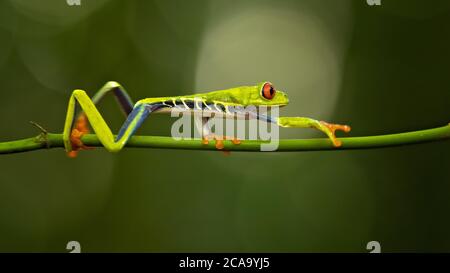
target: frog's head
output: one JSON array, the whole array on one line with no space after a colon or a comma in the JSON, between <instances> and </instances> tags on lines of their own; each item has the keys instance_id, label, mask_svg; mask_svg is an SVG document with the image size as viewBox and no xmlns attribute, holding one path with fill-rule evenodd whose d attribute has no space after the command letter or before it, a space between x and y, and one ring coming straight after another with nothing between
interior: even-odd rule
<instances>
[{"instance_id":1,"label":"frog's head","mask_svg":"<svg viewBox=\"0 0 450 273\"><path fill-rule=\"evenodd\" d=\"M259 84L254 87L254 91L252 91L251 98L251 104L257 106L284 106L288 104L289 100L286 94L282 91L276 90L272 83L266 81Z\"/></svg>"}]
</instances>

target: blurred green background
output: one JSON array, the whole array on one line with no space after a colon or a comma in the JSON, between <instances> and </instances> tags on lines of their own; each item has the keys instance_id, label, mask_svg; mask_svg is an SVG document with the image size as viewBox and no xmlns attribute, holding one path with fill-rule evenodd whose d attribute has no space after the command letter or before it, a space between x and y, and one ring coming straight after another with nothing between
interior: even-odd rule
<instances>
[{"instance_id":1,"label":"blurred green background","mask_svg":"<svg viewBox=\"0 0 450 273\"><path fill-rule=\"evenodd\" d=\"M215 90L268 80L289 95L292 103L281 111L281 115L301 115L353 125L352 136L392 133L441 126L450 121L450 1L381 0L381 6L368 6L365 0L249 1L204 0L182 1L148 1L81 0L81 6L70 6L63 0L2 0L0 4L0 140L4 141L32 136L38 133L27 121L34 120L53 132L62 131L68 99L73 89L82 88L92 95L109 79L124 85L134 99ZM217 152L148 149L124 149L120 154L111 154L101 149L81 153L77 160L67 158L61 149L0 156L0 252L66 252L67 241L80 241L83 252L205 252L209 251L264 252L366 252L367 241L379 241L383 252L410 251L431 252L450 251L450 141L386 149L332 152L284 153L233 153L228 158ZM169 135L173 118L155 115L140 129L139 134ZM125 120L110 97L99 108L116 131ZM282 137L323 137L320 133L310 130L282 129Z\"/></svg>"}]
</instances>

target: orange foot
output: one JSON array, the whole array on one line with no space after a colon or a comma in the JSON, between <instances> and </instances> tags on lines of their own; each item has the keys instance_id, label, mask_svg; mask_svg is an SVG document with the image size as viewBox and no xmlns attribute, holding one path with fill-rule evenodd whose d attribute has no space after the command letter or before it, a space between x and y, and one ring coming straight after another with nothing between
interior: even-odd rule
<instances>
[{"instance_id":1,"label":"orange foot","mask_svg":"<svg viewBox=\"0 0 450 273\"><path fill-rule=\"evenodd\" d=\"M335 134L336 130L341 130L347 133L351 131L351 127L347 125L333 124L328 123L324 121L319 122L326 128L326 132L327 134L331 139L335 147L339 147L343 144L342 143L339 139L336 138Z\"/></svg>"},{"instance_id":2,"label":"orange foot","mask_svg":"<svg viewBox=\"0 0 450 273\"><path fill-rule=\"evenodd\" d=\"M204 136L202 140L202 144L204 145L208 145L209 143L209 138L215 140L215 145L216 149L221 150L225 149L224 148L224 144L223 141L226 140L231 140L231 142L235 145L239 145L241 142L242 141L234 137L229 137L225 136L221 137L218 137L214 135L210 135L212 136ZM224 150L225 154L229 155L229 151L225 151Z\"/></svg>"},{"instance_id":3,"label":"orange foot","mask_svg":"<svg viewBox=\"0 0 450 273\"><path fill-rule=\"evenodd\" d=\"M71 132L70 139L72 147L72 151L67 153L68 157L75 158L80 150L88 150L93 149L93 147L89 147L83 144L81 140L82 136L89 133L90 129L89 131L88 121L87 117L83 114L76 121L74 127Z\"/></svg>"}]
</instances>

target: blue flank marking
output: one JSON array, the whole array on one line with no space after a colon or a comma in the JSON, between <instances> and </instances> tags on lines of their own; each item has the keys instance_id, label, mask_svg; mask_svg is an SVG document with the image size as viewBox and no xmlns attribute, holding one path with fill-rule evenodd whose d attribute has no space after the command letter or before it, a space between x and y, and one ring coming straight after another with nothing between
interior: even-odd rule
<instances>
[{"instance_id":1,"label":"blue flank marking","mask_svg":"<svg viewBox=\"0 0 450 273\"><path fill-rule=\"evenodd\" d=\"M125 141L127 142L131 136L133 136L136 131L142 124L149 115L152 112L164 106L164 105L159 103L157 104L143 104L136 106L128 116L125 122L121 128L116 138L115 142L118 142L123 136L129 127L132 122L137 118L138 118L136 125L132 130L127 140Z\"/></svg>"},{"instance_id":2,"label":"blue flank marking","mask_svg":"<svg viewBox=\"0 0 450 273\"><path fill-rule=\"evenodd\" d=\"M277 119L275 119L270 116L263 115L252 111L248 111L247 113L254 118L259 119L257 120L262 120L269 123L277 123Z\"/></svg>"},{"instance_id":3,"label":"blue flank marking","mask_svg":"<svg viewBox=\"0 0 450 273\"><path fill-rule=\"evenodd\" d=\"M126 92L125 92L119 87L117 87L114 91L114 93L117 99L121 105L126 114L130 114L132 112L133 108L133 102Z\"/></svg>"},{"instance_id":4,"label":"blue flank marking","mask_svg":"<svg viewBox=\"0 0 450 273\"><path fill-rule=\"evenodd\" d=\"M260 120L263 120L269 123L277 123L277 121L270 116L263 115L259 115L256 117Z\"/></svg>"},{"instance_id":5,"label":"blue flank marking","mask_svg":"<svg viewBox=\"0 0 450 273\"><path fill-rule=\"evenodd\" d=\"M258 112L247 110L241 109L238 107L232 107L228 109L231 111L229 112L233 113L248 114L249 116L250 117L270 123L277 123L277 119L272 117L273 116L268 116L261 114L256 113Z\"/></svg>"},{"instance_id":6,"label":"blue flank marking","mask_svg":"<svg viewBox=\"0 0 450 273\"><path fill-rule=\"evenodd\" d=\"M125 142L127 142L131 136L133 136L137 130L151 113L159 109L167 106L161 103L156 103L152 104L141 104L134 107L134 108L128 116L126 120L122 126L115 140L116 143L121 139L129 127L132 122L137 118L138 119L136 125L132 130L128 138ZM277 123L277 120L269 116L263 115L258 115L257 113L249 111L248 112L244 111L255 118L271 123ZM238 110L233 112L240 112Z\"/></svg>"}]
</instances>

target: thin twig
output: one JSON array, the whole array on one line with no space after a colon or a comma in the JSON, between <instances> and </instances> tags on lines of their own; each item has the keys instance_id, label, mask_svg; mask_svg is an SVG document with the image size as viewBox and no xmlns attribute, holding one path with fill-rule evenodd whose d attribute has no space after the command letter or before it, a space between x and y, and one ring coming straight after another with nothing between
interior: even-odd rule
<instances>
[{"instance_id":1,"label":"thin twig","mask_svg":"<svg viewBox=\"0 0 450 273\"><path fill-rule=\"evenodd\" d=\"M28 122L37 128L44 134L48 134L48 131L42 126L37 123L33 121L30 121Z\"/></svg>"},{"instance_id":2,"label":"thin twig","mask_svg":"<svg viewBox=\"0 0 450 273\"><path fill-rule=\"evenodd\" d=\"M445 126L432 129L395 134L373 136L340 138L342 142L342 146L338 148L334 147L329 139L320 138L308 139L283 139L279 140L279 146L276 152L334 150L365 149L409 145L450 139L450 125ZM203 145L200 139L180 140L175 140L171 137L151 136L133 136L125 147L172 149L201 150L216 150L213 142L207 145ZM5 154L25 152L42 149L57 148L63 148L64 146L62 134L56 134L46 133L45 139L42 139L42 134L36 137L13 141L0 143L0 154ZM245 140L239 145L234 145L229 141L225 141L225 150L236 151L259 152L262 144L267 144L267 141L250 140ZM94 147L101 147L102 145L96 135L86 135L81 139L86 145Z\"/></svg>"}]
</instances>

